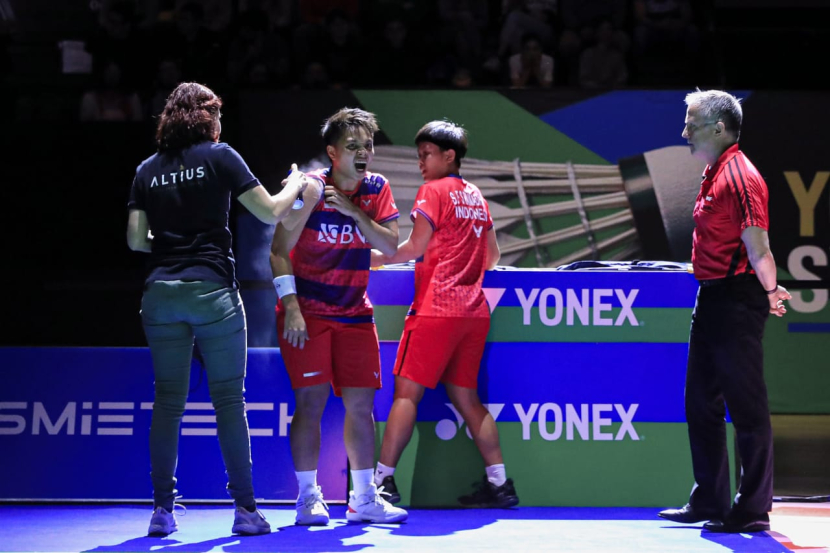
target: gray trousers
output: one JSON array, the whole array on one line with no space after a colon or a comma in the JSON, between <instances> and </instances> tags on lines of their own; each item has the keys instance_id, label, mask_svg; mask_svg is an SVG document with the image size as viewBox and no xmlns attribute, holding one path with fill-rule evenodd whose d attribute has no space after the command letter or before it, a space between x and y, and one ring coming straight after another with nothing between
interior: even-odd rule
<instances>
[{"instance_id":1,"label":"gray trousers","mask_svg":"<svg viewBox=\"0 0 830 553\"><path fill-rule=\"evenodd\" d=\"M252 481L252 467L249 432L245 411L244 388L247 354L247 341L245 311L238 291L213 282L158 281L148 285L143 296L141 313L145 333L152 356L155 379L155 398L149 439L152 481L154 490L154 505L171 510L177 493L175 472L177 464L180 427L188 395L194 337L203 356L211 400L215 410L218 438L228 478L227 490L237 506L255 505Z\"/></svg>"}]
</instances>

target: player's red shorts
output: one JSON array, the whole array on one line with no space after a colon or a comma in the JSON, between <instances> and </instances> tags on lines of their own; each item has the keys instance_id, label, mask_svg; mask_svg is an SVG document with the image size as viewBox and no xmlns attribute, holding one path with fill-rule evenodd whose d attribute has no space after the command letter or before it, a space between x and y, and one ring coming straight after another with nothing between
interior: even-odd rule
<instances>
[{"instance_id":1,"label":"player's red shorts","mask_svg":"<svg viewBox=\"0 0 830 553\"><path fill-rule=\"evenodd\" d=\"M341 396L341 389L345 387L381 388L381 380L378 336L374 323L346 323L309 316L304 317L309 337L305 343L303 349L293 346L283 338L285 314L278 311L277 328L280 350L294 389L330 382L337 396Z\"/></svg>"},{"instance_id":2,"label":"player's red shorts","mask_svg":"<svg viewBox=\"0 0 830 553\"><path fill-rule=\"evenodd\" d=\"M439 381L466 388L477 389L478 374L490 324L489 317L467 317L461 318L410 316L406 320L400 344L398 348L394 374L406 378L429 388L435 388Z\"/></svg>"}]
</instances>

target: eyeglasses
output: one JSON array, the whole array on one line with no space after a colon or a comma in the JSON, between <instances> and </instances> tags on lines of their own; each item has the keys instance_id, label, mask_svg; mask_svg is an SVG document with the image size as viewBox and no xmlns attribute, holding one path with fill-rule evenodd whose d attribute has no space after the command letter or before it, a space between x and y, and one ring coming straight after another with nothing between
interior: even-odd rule
<instances>
[{"instance_id":1,"label":"eyeglasses","mask_svg":"<svg viewBox=\"0 0 830 553\"><path fill-rule=\"evenodd\" d=\"M706 126L719 123L721 121L713 121L704 123L700 125L695 125L691 123L687 123L683 129L688 133L692 133Z\"/></svg>"}]
</instances>

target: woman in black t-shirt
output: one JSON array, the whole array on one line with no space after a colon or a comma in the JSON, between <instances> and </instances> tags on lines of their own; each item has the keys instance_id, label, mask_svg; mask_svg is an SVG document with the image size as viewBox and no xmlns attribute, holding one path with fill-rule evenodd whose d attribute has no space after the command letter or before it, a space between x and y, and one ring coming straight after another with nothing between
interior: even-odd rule
<instances>
[{"instance_id":1,"label":"woman in black t-shirt","mask_svg":"<svg viewBox=\"0 0 830 553\"><path fill-rule=\"evenodd\" d=\"M247 353L246 317L236 280L228 218L232 198L237 199L264 223L276 224L289 214L295 200L307 185L298 170L283 182L283 190L271 197L235 150L219 141L221 99L206 86L183 82L171 93L159 120L156 136L159 151L139 165L130 193L127 238L130 249L151 254L141 309L142 321L153 359L155 382L155 397L150 435L151 474L154 491L154 508L149 529L150 535L167 535L178 530L174 509L179 428L188 395L189 375L194 339L202 355L216 417L218 439L228 476L228 492L234 500L236 509L232 532L242 534L270 533L270 526L257 508L252 483L250 442L243 395Z\"/></svg>"}]
</instances>

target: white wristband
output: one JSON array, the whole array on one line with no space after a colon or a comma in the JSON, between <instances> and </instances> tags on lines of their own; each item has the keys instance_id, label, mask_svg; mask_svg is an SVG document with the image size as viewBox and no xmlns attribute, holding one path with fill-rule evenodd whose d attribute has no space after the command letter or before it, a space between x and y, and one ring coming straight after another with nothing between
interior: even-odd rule
<instances>
[{"instance_id":1,"label":"white wristband","mask_svg":"<svg viewBox=\"0 0 830 553\"><path fill-rule=\"evenodd\" d=\"M297 294L294 275L283 275L273 279L273 283L278 297L281 298L286 295Z\"/></svg>"}]
</instances>

